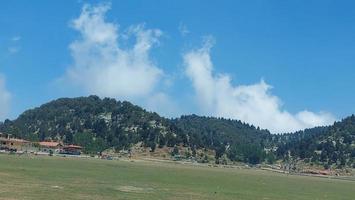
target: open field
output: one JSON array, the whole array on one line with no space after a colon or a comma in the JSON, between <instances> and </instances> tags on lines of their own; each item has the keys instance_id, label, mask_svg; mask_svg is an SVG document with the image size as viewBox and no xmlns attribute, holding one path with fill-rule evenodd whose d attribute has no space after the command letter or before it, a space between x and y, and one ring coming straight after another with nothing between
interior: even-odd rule
<instances>
[{"instance_id":1,"label":"open field","mask_svg":"<svg viewBox=\"0 0 355 200\"><path fill-rule=\"evenodd\" d=\"M35 157L12 155L0 155L0 199L132 199L253 199L309 199L313 200L318 199L355 199L355 182L351 181L322 178L295 176L289 176L265 171L241 169L228 169L186 166L178 164L169 164L149 162L133 162L51 157Z\"/></svg>"}]
</instances>

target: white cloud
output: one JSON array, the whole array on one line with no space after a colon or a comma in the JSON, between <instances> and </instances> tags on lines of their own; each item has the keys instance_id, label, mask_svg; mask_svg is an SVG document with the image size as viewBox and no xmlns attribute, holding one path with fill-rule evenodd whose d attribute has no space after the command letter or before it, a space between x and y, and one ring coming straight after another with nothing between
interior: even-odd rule
<instances>
[{"instance_id":1,"label":"white cloud","mask_svg":"<svg viewBox=\"0 0 355 200\"><path fill-rule=\"evenodd\" d=\"M81 15L71 23L72 27L80 33L81 38L71 43L70 49L74 62L67 71L64 80L78 86L89 93L97 94L101 96L108 96L118 98L126 98L131 99L149 96L153 93L158 83L161 79L163 75L163 71L151 60L149 55L152 47L158 43L162 32L157 29L146 29L143 25L131 26L128 30L121 33L117 24L106 21L105 16L106 12L110 9L110 4L103 4L96 6L85 5L82 9ZM129 42L133 37L134 43L131 47L124 48L120 43Z\"/></svg>"},{"instance_id":2,"label":"white cloud","mask_svg":"<svg viewBox=\"0 0 355 200\"><path fill-rule=\"evenodd\" d=\"M192 50L184 54L184 62L186 69L186 75L191 79L202 114L241 120L269 130L274 133L289 132L321 125L327 125L333 123L335 119L331 114L323 112L318 113L314 113L307 111L302 111L296 114L291 114L282 108L282 104L279 98L270 92L271 86L266 83L262 80L258 83L251 85L242 85L232 86L231 79L227 74L214 74L213 69L213 64L210 57L210 50L214 43L208 38L201 49Z\"/></svg>"},{"instance_id":3,"label":"white cloud","mask_svg":"<svg viewBox=\"0 0 355 200\"><path fill-rule=\"evenodd\" d=\"M109 22L105 19L105 14L110 8L110 4L103 4L96 6L85 5L79 17L71 22L71 27L80 33L80 38L70 44L70 49L73 59L73 63L68 69L63 79L66 84L74 85L90 94L132 100L145 106L150 110L156 111L166 116L172 117L183 112L174 100L163 92L164 83L172 81L164 77L169 77L151 60L150 53L153 47L159 43L159 38L163 33L158 29L147 29L144 25L132 26L122 32L117 24ZM334 117L327 113L313 113L309 111L302 111L296 114L292 114L283 109L281 101L270 92L271 86L263 81L252 85L246 85L232 86L230 76L223 74L214 74L210 54L210 49L213 45L212 39L207 39L202 49L193 50L184 54L184 59L187 75L192 81L201 110L203 114L238 119L268 129L273 132L287 132L315 126L329 124L334 121ZM183 35L188 33L186 26L180 25L179 29Z\"/></svg>"},{"instance_id":4,"label":"white cloud","mask_svg":"<svg viewBox=\"0 0 355 200\"><path fill-rule=\"evenodd\" d=\"M9 47L8 50L9 53L14 54L20 51L20 47L19 47L11 46L13 47Z\"/></svg>"},{"instance_id":5,"label":"white cloud","mask_svg":"<svg viewBox=\"0 0 355 200\"><path fill-rule=\"evenodd\" d=\"M10 105L11 94L7 91L5 84L5 80L4 76L0 74L0 120L4 120L7 116L9 111Z\"/></svg>"},{"instance_id":6,"label":"white cloud","mask_svg":"<svg viewBox=\"0 0 355 200\"><path fill-rule=\"evenodd\" d=\"M184 36L188 35L190 32L186 25L182 23L180 23L178 29L181 35Z\"/></svg>"},{"instance_id":7,"label":"white cloud","mask_svg":"<svg viewBox=\"0 0 355 200\"><path fill-rule=\"evenodd\" d=\"M10 54L14 54L18 53L21 49L21 48L18 44L21 39L21 36L15 36L11 38L11 42L12 42L10 47L7 48L9 49L7 49Z\"/></svg>"},{"instance_id":8,"label":"white cloud","mask_svg":"<svg viewBox=\"0 0 355 200\"><path fill-rule=\"evenodd\" d=\"M172 118L180 115L183 114L183 110L182 109L178 107L177 103L171 97L166 94L162 92L161 92L153 95L148 98L147 97L146 105L145 105L147 109L148 110L156 112L163 116Z\"/></svg>"},{"instance_id":9,"label":"white cloud","mask_svg":"<svg viewBox=\"0 0 355 200\"><path fill-rule=\"evenodd\" d=\"M15 36L11 38L11 41L15 42L18 41L19 41L23 38L20 36Z\"/></svg>"}]
</instances>

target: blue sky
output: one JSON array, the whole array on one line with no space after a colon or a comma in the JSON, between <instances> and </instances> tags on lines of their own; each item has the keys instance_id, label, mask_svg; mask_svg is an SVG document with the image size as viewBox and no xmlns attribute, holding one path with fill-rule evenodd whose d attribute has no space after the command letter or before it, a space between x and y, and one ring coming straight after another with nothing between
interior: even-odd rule
<instances>
[{"instance_id":1,"label":"blue sky","mask_svg":"<svg viewBox=\"0 0 355 200\"><path fill-rule=\"evenodd\" d=\"M0 118L15 118L23 111L59 97L72 97L93 94L112 97L121 100L126 99L169 117L192 113L240 119L277 132L292 131L312 126L329 124L336 119L340 119L355 112L355 89L352 85L355 73L355 25L355 4L351 1L217 1L213 2L199 1L129 1L108 2L90 1L0 1L0 110ZM134 49L135 44L141 47Z\"/></svg>"}]
</instances>

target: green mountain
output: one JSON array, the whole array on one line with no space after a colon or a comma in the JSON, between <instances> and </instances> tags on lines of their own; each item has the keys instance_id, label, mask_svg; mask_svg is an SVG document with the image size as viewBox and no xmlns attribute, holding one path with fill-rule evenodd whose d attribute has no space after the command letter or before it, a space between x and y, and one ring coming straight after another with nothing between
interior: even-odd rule
<instances>
[{"instance_id":1,"label":"green mountain","mask_svg":"<svg viewBox=\"0 0 355 200\"><path fill-rule=\"evenodd\" d=\"M259 129L239 121L213 118L199 117L194 115L190 116L184 116L178 119L169 119L161 117L158 114L147 111L126 101L123 102L108 98L101 99L96 96L88 96L90 97L68 98L62 98L43 105L37 108L26 111L13 121L7 120L0 126L0 131L11 134L15 136L33 141L55 140L82 145L88 153L100 152L108 148L114 147L116 150L127 149L138 143L142 143L144 147L150 147L153 152L156 148L169 147L173 147L179 145L189 147L194 151L197 149L207 149L216 151L216 158L220 158L223 154L227 154L231 159L254 163L260 163L263 159L264 140L270 136L270 132Z\"/></svg>"},{"instance_id":2,"label":"green mountain","mask_svg":"<svg viewBox=\"0 0 355 200\"><path fill-rule=\"evenodd\" d=\"M326 127L318 127L290 134L285 134L278 137L275 143L278 147L276 153L279 158L285 160L293 159L294 160L303 160L306 162L322 164L327 168L333 165L338 167L351 166L355 167L355 116L353 115L346 118L339 122L335 122L334 125Z\"/></svg>"},{"instance_id":3,"label":"green mountain","mask_svg":"<svg viewBox=\"0 0 355 200\"><path fill-rule=\"evenodd\" d=\"M208 117L202 117L195 115L188 116L183 116L177 119L171 121L184 133L189 137L189 143L200 149L201 147L215 150L215 156L217 160L225 154L232 161L237 161L255 164L263 161L266 157L266 153L265 149L272 146L272 135L266 130L262 130L253 126L240 121L220 118Z\"/></svg>"},{"instance_id":4,"label":"green mountain","mask_svg":"<svg viewBox=\"0 0 355 200\"><path fill-rule=\"evenodd\" d=\"M263 162L272 163L277 160L290 162L289 160L322 165L328 167L333 165L339 167L354 166L355 154L355 115L327 127L318 127L294 133L277 135L270 134L269 131L235 120L211 117L202 117L195 115L182 116L175 119L168 119L160 116L156 113L149 112L140 107L125 101L121 102L110 98L101 99L96 96L74 98L62 98L45 104L37 108L31 109L26 111L13 121L7 120L0 124L0 131L22 138L34 141L54 140L77 144L84 146L87 153L96 153L112 147L117 151L124 149L129 149L135 145L140 144L153 152L160 148L181 146L190 149L195 156L197 150L201 150L214 152L216 164L225 160L250 163L255 164Z\"/></svg>"}]
</instances>

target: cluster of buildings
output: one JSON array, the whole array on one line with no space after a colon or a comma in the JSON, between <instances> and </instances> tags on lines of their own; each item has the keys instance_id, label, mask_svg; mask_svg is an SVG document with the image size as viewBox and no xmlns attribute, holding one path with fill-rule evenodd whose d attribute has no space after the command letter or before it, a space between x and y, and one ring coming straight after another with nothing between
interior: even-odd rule
<instances>
[{"instance_id":1,"label":"cluster of buildings","mask_svg":"<svg viewBox=\"0 0 355 200\"><path fill-rule=\"evenodd\" d=\"M57 142L48 141L40 142L32 142L25 140L12 137L10 136L12 135L0 133L0 151L10 152L33 153L40 153L49 154L54 153L58 154L79 155L81 154L83 148L80 146L71 144L69 145L64 145L63 143Z\"/></svg>"}]
</instances>

